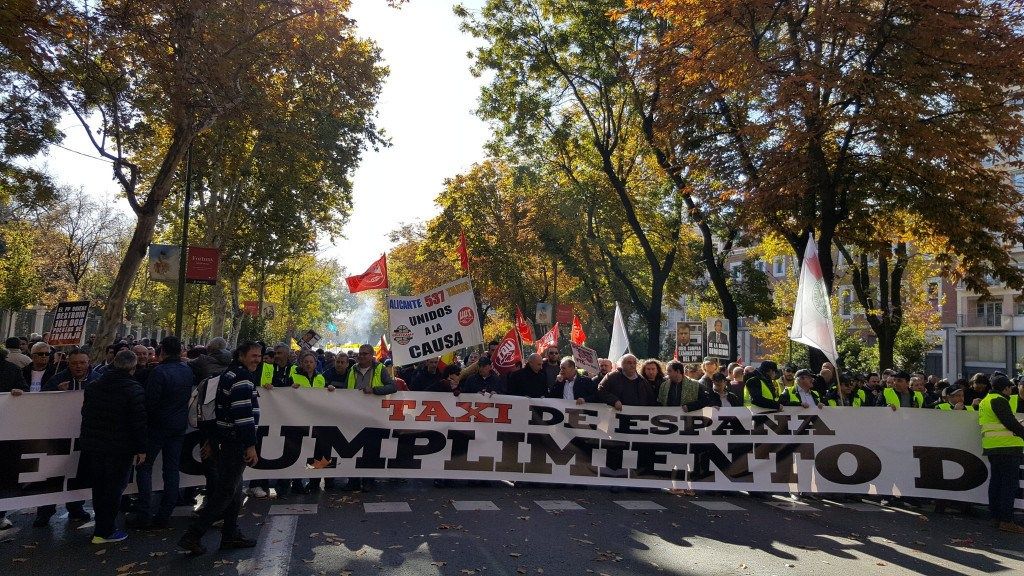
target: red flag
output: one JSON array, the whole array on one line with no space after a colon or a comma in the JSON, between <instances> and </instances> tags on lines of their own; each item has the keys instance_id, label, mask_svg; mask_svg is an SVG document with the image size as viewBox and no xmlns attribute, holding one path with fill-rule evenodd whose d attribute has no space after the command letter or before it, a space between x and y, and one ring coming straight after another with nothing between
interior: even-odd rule
<instances>
[{"instance_id":1,"label":"red flag","mask_svg":"<svg viewBox=\"0 0 1024 576\"><path fill-rule=\"evenodd\" d=\"M572 343L578 346L583 346L586 340L586 336L580 319L574 314L572 318L572 327L570 335L570 339Z\"/></svg>"},{"instance_id":2,"label":"red flag","mask_svg":"<svg viewBox=\"0 0 1024 576\"><path fill-rule=\"evenodd\" d=\"M559 325L557 320L552 329L535 342L535 347L538 354L542 354L547 347L557 347L559 334Z\"/></svg>"},{"instance_id":3,"label":"red flag","mask_svg":"<svg viewBox=\"0 0 1024 576\"><path fill-rule=\"evenodd\" d=\"M464 231L461 231L459 241L458 252L460 259L460 263L462 271L469 273L469 259L468 248Z\"/></svg>"},{"instance_id":4,"label":"red flag","mask_svg":"<svg viewBox=\"0 0 1024 576\"><path fill-rule=\"evenodd\" d=\"M369 267L363 274L347 277L346 280L350 293L356 293L364 290L389 288L387 271L386 254L382 254L382 256Z\"/></svg>"},{"instance_id":5,"label":"red flag","mask_svg":"<svg viewBox=\"0 0 1024 576\"><path fill-rule=\"evenodd\" d=\"M390 351L387 343L385 339L384 335L382 335L378 349L376 355L376 359L378 362L382 362L390 356Z\"/></svg>"},{"instance_id":6,"label":"red flag","mask_svg":"<svg viewBox=\"0 0 1024 576\"><path fill-rule=\"evenodd\" d=\"M525 319L519 307L517 305L516 312L516 316L515 320L516 324L516 328L521 339L522 339L522 343L528 345L533 344L534 340L532 326L529 325Z\"/></svg>"},{"instance_id":7,"label":"red flag","mask_svg":"<svg viewBox=\"0 0 1024 576\"><path fill-rule=\"evenodd\" d=\"M500 342L491 359L494 367L500 374L507 374L522 367L523 354L519 342L516 329L512 327Z\"/></svg>"}]
</instances>

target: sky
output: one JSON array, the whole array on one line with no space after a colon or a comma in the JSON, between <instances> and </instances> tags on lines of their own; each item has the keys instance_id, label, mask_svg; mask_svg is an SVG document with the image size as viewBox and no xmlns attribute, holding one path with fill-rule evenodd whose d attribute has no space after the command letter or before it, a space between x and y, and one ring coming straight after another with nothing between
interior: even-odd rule
<instances>
[{"instance_id":1,"label":"sky","mask_svg":"<svg viewBox=\"0 0 1024 576\"><path fill-rule=\"evenodd\" d=\"M352 273L361 273L388 247L387 234L403 223L429 219L439 211L434 200L442 188L444 179L463 172L484 156L483 147L490 133L486 124L473 115L482 81L470 75L467 54L475 45L475 40L459 30L459 22L451 8L457 3L447 0L414 0L399 9L390 8L384 0L354 0L349 15L356 20L360 36L373 39L382 50L382 58L390 70L377 105L377 124L385 130L393 145L378 152L367 151L354 177L353 211L343 237L333 243L322 238L320 256L335 258ZM119 187L112 179L109 163L99 159L82 129L71 115L60 125L67 136L60 147L54 147L43 161L60 183L82 188L91 195L109 199L118 195ZM461 3L472 9L478 8L484 0L465 0ZM128 213L126 200L117 204Z\"/></svg>"}]
</instances>

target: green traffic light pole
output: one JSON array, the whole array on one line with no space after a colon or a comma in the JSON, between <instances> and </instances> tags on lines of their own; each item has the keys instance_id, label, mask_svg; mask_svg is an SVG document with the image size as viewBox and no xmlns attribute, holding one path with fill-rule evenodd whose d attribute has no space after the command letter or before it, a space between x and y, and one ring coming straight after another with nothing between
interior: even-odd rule
<instances>
[{"instance_id":1,"label":"green traffic light pole","mask_svg":"<svg viewBox=\"0 0 1024 576\"><path fill-rule=\"evenodd\" d=\"M185 190L183 222L182 226L180 258L178 278L175 320L175 335L181 338L183 337L182 328L183 323L185 288L190 217L190 206L192 197L191 174L191 142L187 151L186 163Z\"/></svg>"}]
</instances>

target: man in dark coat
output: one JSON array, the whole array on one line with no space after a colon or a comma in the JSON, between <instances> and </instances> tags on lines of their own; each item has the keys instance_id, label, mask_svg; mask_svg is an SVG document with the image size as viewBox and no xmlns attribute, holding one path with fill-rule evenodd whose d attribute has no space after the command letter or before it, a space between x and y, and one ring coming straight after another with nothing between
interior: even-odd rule
<instances>
[{"instance_id":1,"label":"man in dark coat","mask_svg":"<svg viewBox=\"0 0 1024 576\"><path fill-rule=\"evenodd\" d=\"M83 390L90 383L100 376L90 368L90 359L87 353L80 349L74 349L67 356L67 368L53 375L43 386L42 391L60 391Z\"/></svg>"},{"instance_id":2,"label":"man in dark coat","mask_svg":"<svg viewBox=\"0 0 1024 576\"><path fill-rule=\"evenodd\" d=\"M657 406L657 391L637 371L637 358L631 354L626 354L620 360L620 368L610 373L599 383L597 394L600 401L608 404L616 410L621 410L623 406Z\"/></svg>"},{"instance_id":3,"label":"man in dark coat","mask_svg":"<svg viewBox=\"0 0 1024 576\"><path fill-rule=\"evenodd\" d=\"M597 402L597 386L590 378L578 373L575 361L570 357L566 357L561 360L555 384L548 389L548 397L574 401L578 404Z\"/></svg>"},{"instance_id":4,"label":"man in dark coat","mask_svg":"<svg viewBox=\"0 0 1024 576\"><path fill-rule=\"evenodd\" d=\"M531 354L527 360L527 365L509 375L507 389L509 395L522 396L536 398L542 398L546 396L548 388L546 375L543 368L543 360L539 354Z\"/></svg>"},{"instance_id":5,"label":"man in dark coat","mask_svg":"<svg viewBox=\"0 0 1024 576\"><path fill-rule=\"evenodd\" d=\"M160 344L160 363L150 372L145 390L149 437L146 461L137 469L137 481L139 497L136 515L128 525L133 528L166 527L178 499L179 471L183 440L188 424L188 406L194 383L193 371L181 360L181 342L177 337L171 336L163 339ZM154 514L150 512L152 501L152 470L154 458L162 453L162 473L164 486L159 507Z\"/></svg>"},{"instance_id":6,"label":"man in dark coat","mask_svg":"<svg viewBox=\"0 0 1024 576\"><path fill-rule=\"evenodd\" d=\"M127 484L132 465L144 462L146 455L147 422L144 390L132 377L138 361L136 355L129 350L122 350L116 354L112 362L100 379L90 384L85 390L82 411L80 442L83 460L86 464L96 518L92 544L101 544L123 541L128 535L115 527L120 499Z\"/></svg>"},{"instance_id":7,"label":"man in dark coat","mask_svg":"<svg viewBox=\"0 0 1024 576\"><path fill-rule=\"evenodd\" d=\"M28 386L25 381L21 370L17 365L5 360L8 353L6 349L0 349L0 392L10 392L15 395L28 391Z\"/></svg>"}]
</instances>

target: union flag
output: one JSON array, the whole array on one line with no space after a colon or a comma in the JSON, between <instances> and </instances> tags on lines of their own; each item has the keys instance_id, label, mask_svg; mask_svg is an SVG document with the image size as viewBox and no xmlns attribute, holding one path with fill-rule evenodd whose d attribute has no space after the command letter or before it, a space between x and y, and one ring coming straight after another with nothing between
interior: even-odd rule
<instances>
[{"instance_id":1,"label":"union flag","mask_svg":"<svg viewBox=\"0 0 1024 576\"><path fill-rule=\"evenodd\" d=\"M376 261L362 274L347 277L346 280L350 293L355 293L366 290L377 289L385 289L389 287L387 271L386 254L382 254L382 256Z\"/></svg>"}]
</instances>

